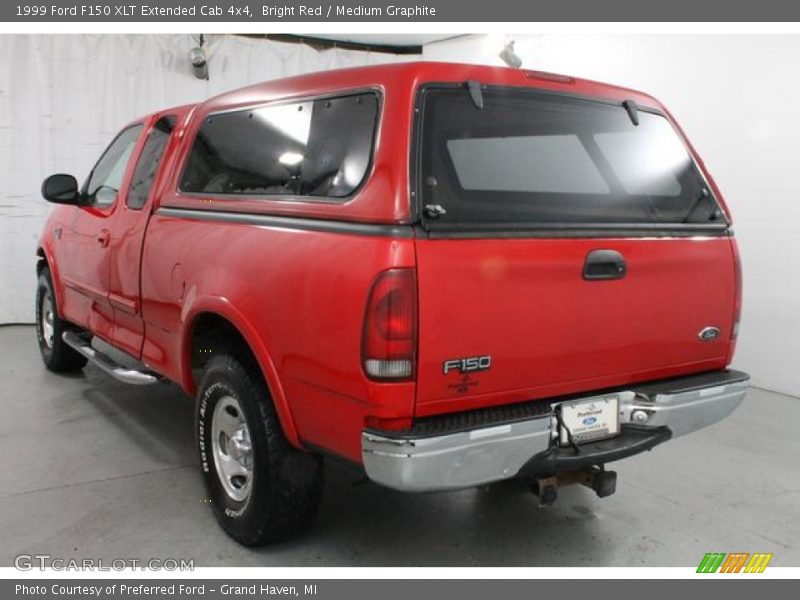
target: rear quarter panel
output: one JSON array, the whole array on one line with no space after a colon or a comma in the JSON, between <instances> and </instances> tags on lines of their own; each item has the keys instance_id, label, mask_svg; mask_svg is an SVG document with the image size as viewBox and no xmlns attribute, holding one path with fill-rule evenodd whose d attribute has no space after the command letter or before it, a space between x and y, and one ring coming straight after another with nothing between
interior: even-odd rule
<instances>
[{"instance_id":1,"label":"rear quarter panel","mask_svg":"<svg viewBox=\"0 0 800 600\"><path fill-rule=\"evenodd\" d=\"M152 217L143 254L142 275L143 311L148 327L143 356L145 362L193 391L187 348L194 319L203 311L217 312L231 320L250 342L270 385L273 397L280 406L285 430L295 429L298 438L356 461L360 460L360 434L366 416L412 416L414 399L414 383L374 385L362 373L360 361L361 330L367 295L376 273L393 266L414 266L413 240L281 228L170 217L157 214Z\"/></svg>"}]
</instances>

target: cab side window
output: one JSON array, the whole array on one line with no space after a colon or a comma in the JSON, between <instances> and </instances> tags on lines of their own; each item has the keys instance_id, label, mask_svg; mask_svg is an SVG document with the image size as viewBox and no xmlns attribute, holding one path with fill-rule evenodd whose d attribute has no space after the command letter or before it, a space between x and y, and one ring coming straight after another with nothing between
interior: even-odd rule
<instances>
[{"instance_id":1,"label":"cab side window","mask_svg":"<svg viewBox=\"0 0 800 600\"><path fill-rule=\"evenodd\" d=\"M132 178L126 201L127 207L137 210L143 208L146 203L153 183L161 161L162 156L176 123L176 118L173 114L160 118L153 127L148 137L138 161Z\"/></svg>"},{"instance_id":2,"label":"cab side window","mask_svg":"<svg viewBox=\"0 0 800 600\"><path fill-rule=\"evenodd\" d=\"M217 196L279 196L345 198L354 193L367 176L371 159L379 109L379 96L374 91L313 100L271 105L213 115L206 118L196 137L181 179L180 190L187 193L211 194Z\"/></svg>"},{"instance_id":3,"label":"cab side window","mask_svg":"<svg viewBox=\"0 0 800 600\"><path fill-rule=\"evenodd\" d=\"M127 164L142 129L142 124L137 124L123 130L108 147L95 166L90 175L85 188L85 192L89 204L96 206L109 206L113 204L119 191Z\"/></svg>"}]
</instances>

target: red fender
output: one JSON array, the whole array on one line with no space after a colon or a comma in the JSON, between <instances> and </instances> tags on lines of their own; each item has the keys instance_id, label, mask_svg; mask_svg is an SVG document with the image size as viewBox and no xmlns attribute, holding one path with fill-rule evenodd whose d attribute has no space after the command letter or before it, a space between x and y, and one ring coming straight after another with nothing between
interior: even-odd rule
<instances>
[{"instance_id":1,"label":"red fender","mask_svg":"<svg viewBox=\"0 0 800 600\"><path fill-rule=\"evenodd\" d=\"M196 389L191 368L191 335L195 321L202 312L215 314L229 321L242 336L255 356L263 374L269 390L285 436L292 445L298 448L302 447L291 411L269 352L258 333L243 314L232 305L225 297L203 297L184 303L181 320L184 325L181 337L182 358L180 372L182 386L190 395L195 395Z\"/></svg>"}]
</instances>

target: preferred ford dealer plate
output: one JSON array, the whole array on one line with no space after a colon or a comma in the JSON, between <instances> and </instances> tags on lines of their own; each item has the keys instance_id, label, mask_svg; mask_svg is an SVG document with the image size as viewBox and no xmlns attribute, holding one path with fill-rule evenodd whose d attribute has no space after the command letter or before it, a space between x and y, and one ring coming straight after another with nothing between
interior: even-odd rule
<instances>
[{"instance_id":1,"label":"preferred ford dealer plate","mask_svg":"<svg viewBox=\"0 0 800 600\"><path fill-rule=\"evenodd\" d=\"M619 432L619 397L614 395L583 400L579 400L561 403L560 406L562 423L571 431L574 440L578 443L598 440L616 436ZM566 432L562 426L560 433L561 444L568 444L569 440Z\"/></svg>"}]
</instances>

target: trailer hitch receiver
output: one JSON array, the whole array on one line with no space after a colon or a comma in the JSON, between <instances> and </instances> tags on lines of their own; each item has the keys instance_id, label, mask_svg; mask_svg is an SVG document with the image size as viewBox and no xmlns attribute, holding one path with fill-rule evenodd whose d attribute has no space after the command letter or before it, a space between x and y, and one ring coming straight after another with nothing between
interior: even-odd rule
<instances>
[{"instance_id":1,"label":"trailer hitch receiver","mask_svg":"<svg viewBox=\"0 0 800 600\"><path fill-rule=\"evenodd\" d=\"M591 467L585 469L562 472L551 476L534 478L531 483L531 492L537 496L540 506L551 506L556 500L558 496L558 488L567 485L580 484L590 488L601 498L609 496L616 492L617 472L605 470L601 467Z\"/></svg>"}]
</instances>

